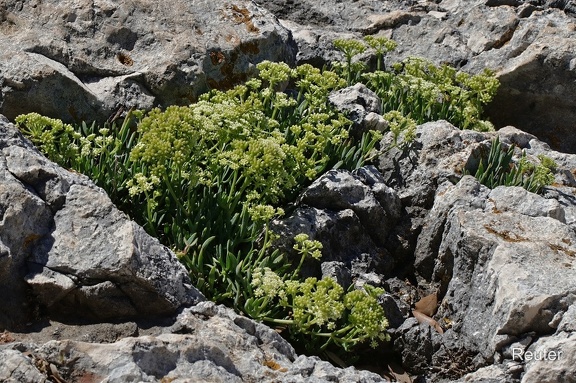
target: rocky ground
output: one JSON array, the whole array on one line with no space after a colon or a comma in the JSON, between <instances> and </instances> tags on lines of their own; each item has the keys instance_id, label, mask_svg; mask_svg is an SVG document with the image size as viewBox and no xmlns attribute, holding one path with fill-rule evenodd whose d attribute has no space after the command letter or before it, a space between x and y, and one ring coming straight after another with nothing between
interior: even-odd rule
<instances>
[{"instance_id":1,"label":"rocky ground","mask_svg":"<svg viewBox=\"0 0 576 383\"><path fill-rule=\"evenodd\" d=\"M50 163L4 118L0 118L0 256L0 382L194 382L198 381L293 382L371 382L397 380L407 382L576 382L576 326L576 154L572 131L575 111L575 5L570 1L297 1L175 2L168 8L155 1L134 1L129 3L25 0L0 3L0 112L11 119L19 113L34 111L69 120L77 118L105 120L122 108L188 103L209 87L224 87L246 79L262 59L321 64L339 56L330 42L336 38L376 34L391 37L400 44L388 63L414 54L472 71L494 69L503 85L488 113L499 129L495 134L462 131L442 120L421 125L411 146L384 151L375 163L353 172L332 170L305 189L288 218L275 222L276 230L288 237L297 229L324 243L325 263L306 272L334 276L344 285L368 283L386 288L381 301L390 322L391 341L363 364L377 373L351 368L342 369L312 357L301 356L275 331L204 300L172 253L116 209L104 192L84 177ZM532 158L544 154L558 163L554 183L539 196L516 187L488 189L471 176L494 136ZM381 111L366 99L355 106L362 118ZM341 100L371 97L355 86ZM427 314L415 311L415 303L432 296ZM380 145L388 148L394 139L388 133ZM332 102L349 109L335 97Z\"/></svg>"}]
</instances>

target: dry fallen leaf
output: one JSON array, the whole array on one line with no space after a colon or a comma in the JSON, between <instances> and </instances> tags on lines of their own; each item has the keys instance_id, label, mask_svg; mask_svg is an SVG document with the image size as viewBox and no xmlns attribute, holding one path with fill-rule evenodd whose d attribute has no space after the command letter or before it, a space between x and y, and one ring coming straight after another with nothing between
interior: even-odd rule
<instances>
[{"instance_id":1,"label":"dry fallen leaf","mask_svg":"<svg viewBox=\"0 0 576 383\"><path fill-rule=\"evenodd\" d=\"M438 306L438 302L436 293L427 296L419 300L415 305L415 309L420 312L430 317L435 314Z\"/></svg>"},{"instance_id":2,"label":"dry fallen leaf","mask_svg":"<svg viewBox=\"0 0 576 383\"><path fill-rule=\"evenodd\" d=\"M413 310L412 313L414 317L418 320L418 322L422 324L422 323L427 324L434 328L439 334L443 334L444 332L442 328L437 321L433 319L429 316L416 310Z\"/></svg>"},{"instance_id":3,"label":"dry fallen leaf","mask_svg":"<svg viewBox=\"0 0 576 383\"><path fill-rule=\"evenodd\" d=\"M401 366L395 363L391 362L388 365L388 371L387 375L393 378L396 382L405 383L413 383L412 379L410 377L404 370Z\"/></svg>"}]
</instances>

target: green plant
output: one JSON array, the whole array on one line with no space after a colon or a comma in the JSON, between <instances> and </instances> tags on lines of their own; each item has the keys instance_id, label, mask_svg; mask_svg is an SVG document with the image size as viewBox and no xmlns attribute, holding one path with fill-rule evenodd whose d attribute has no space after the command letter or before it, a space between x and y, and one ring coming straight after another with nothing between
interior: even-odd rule
<instances>
[{"instance_id":1,"label":"green plant","mask_svg":"<svg viewBox=\"0 0 576 383\"><path fill-rule=\"evenodd\" d=\"M498 90L499 82L491 71L487 70L477 75L470 75L447 65L436 66L429 61L419 58L410 57L401 62L393 64L391 70L384 70L384 55L397 47L395 42L383 37L366 36L364 40L377 54L377 71L363 73L366 68L362 63L354 62L354 57L364 52L367 46L361 41L346 39L334 40L335 47L343 52L345 57L345 63L333 62L332 69L346 77L348 85L357 81L363 82L381 98L383 114L395 111L419 124L429 121L446 120L462 129L471 129L481 131L493 130L492 123L482 119L483 107L492 100Z\"/></svg>"},{"instance_id":2,"label":"green plant","mask_svg":"<svg viewBox=\"0 0 576 383\"><path fill-rule=\"evenodd\" d=\"M333 67L343 72L346 78L346 83L349 87L357 78L361 71L365 69L364 65L359 62L352 62L354 56L363 53L366 49L366 45L361 41L350 39L336 39L333 43L335 48L343 52L345 59L345 63L333 63Z\"/></svg>"},{"instance_id":3,"label":"green plant","mask_svg":"<svg viewBox=\"0 0 576 383\"><path fill-rule=\"evenodd\" d=\"M101 128L95 123L88 125L84 122L76 128L69 124L64 124L61 120L49 118L35 113L17 116L15 120L22 132L50 159L64 167L86 175L106 191L118 207L126 211L139 209L144 201L131 199L128 192L128 182L136 174L142 171L141 164L129 160L129 153L139 139L139 135L133 126L142 116L142 111L129 111L120 126L107 123Z\"/></svg>"},{"instance_id":4,"label":"green plant","mask_svg":"<svg viewBox=\"0 0 576 383\"><path fill-rule=\"evenodd\" d=\"M377 301L377 297L382 294L384 290L367 285L361 290L353 289L345 294L342 287L331 278L317 279L308 277L304 282L297 279L299 271L306 257L320 258L322 245L317 241L309 240L307 234L296 235L294 248L301 256L300 263L292 272L284 270L278 272L266 267L253 270L250 288L254 289L251 297L246 300L246 311L250 316L267 322L274 325L285 326L292 337L302 339L309 350L324 351L333 344L348 351L358 344L369 341L372 347L376 347L379 340L389 340L386 330L388 324L384 312ZM284 313L279 316L279 311Z\"/></svg>"},{"instance_id":5,"label":"green plant","mask_svg":"<svg viewBox=\"0 0 576 383\"><path fill-rule=\"evenodd\" d=\"M514 145L509 146L508 149L504 149L497 136L492 142L488 155L483 157L480 162L475 175L479 182L490 188L494 188L498 186L520 186L533 193L540 193L543 187L554 183L554 176L552 172L557 166L553 160L545 156L539 156L540 164L534 164L528 161L524 151L521 158L517 163L512 161L514 153Z\"/></svg>"},{"instance_id":6,"label":"green plant","mask_svg":"<svg viewBox=\"0 0 576 383\"><path fill-rule=\"evenodd\" d=\"M429 121L446 120L462 129L471 129L481 131L494 130L490 122L481 119L483 111L483 106L490 102L496 93L500 83L494 77L493 73L487 70L480 74L474 76L456 70L446 65L436 66L426 60L415 58L409 58L393 65L393 71L389 72L376 71L364 75L368 87L374 90L381 98L383 111L399 111L404 115L413 119L419 124Z\"/></svg>"},{"instance_id":7,"label":"green plant","mask_svg":"<svg viewBox=\"0 0 576 383\"><path fill-rule=\"evenodd\" d=\"M377 63L376 70L379 71L384 69L384 57L386 53L392 51L397 47L397 43L394 41L385 37L377 37L370 35L364 37L364 40L371 48L375 50L377 58Z\"/></svg>"},{"instance_id":8,"label":"green plant","mask_svg":"<svg viewBox=\"0 0 576 383\"><path fill-rule=\"evenodd\" d=\"M370 288L346 292L332 280L300 279L299 271L305 258L320 256L320 244L302 235L296 237L295 251L300 255L299 265L292 265L273 245L275 235L269 229L270 220L283 214L283 206L294 200L303 187L329 169L337 168L356 169L373 157L381 134L376 132L365 133L357 143L347 134L351 123L327 101L329 93L361 79L378 92L383 101L386 118L396 141L402 136L407 143L414 138L416 123L438 118L461 122L460 126L482 129L490 126L478 119L482 105L490 99L497 85L489 74L475 77L459 73L448 67L439 68L418 60L405 61L393 70L361 74L366 68L360 63L353 63L353 58L367 48L363 42L340 40L334 44L345 53L346 62L330 71L303 65L293 69L282 63L263 62L257 65L259 76L226 92L212 91L190 106L171 106L164 110L154 109L146 114L136 111L130 112L121 126L85 124L75 127L34 114L19 116L17 122L22 130L50 158L64 166L86 174L109 193L114 202L165 244L175 249L199 288L207 297L270 323L285 326L290 335L319 350L337 346L348 350L361 342L385 339L386 320L375 298L382 290ZM383 55L396 45L389 39L366 37L366 43L376 51L378 68L383 68ZM536 166L532 172L535 180L549 177ZM295 87L289 91L279 91L286 86Z\"/></svg>"},{"instance_id":9,"label":"green plant","mask_svg":"<svg viewBox=\"0 0 576 383\"><path fill-rule=\"evenodd\" d=\"M388 120L389 126L389 130L393 133L394 141L394 145L398 145L398 140L401 134L404 133L404 143L409 143L413 141L415 137L416 129L416 123L412 118L406 117L398 111L394 110L383 115L384 119Z\"/></svg>"},{"instance_id":10,"label":"green plant","mask_svg":"<svg viewBox=\"0 0 576 383\"><path fill-rule=\"evenodd\" d=\"M273 236L267 225L272 218L283 214L282 206L294 199L304 186L329 169L342 167L352 169L359 167L370 157L381 136L378 132L365 133L358 143L348 136L349 121L328 102L328 92L345 86L345 81L332 71L321 71L307 64L293 69L282 63L263 62L257 65L259 76L226 92L214 91L201 97L198 102L189 106L171 106L163 111L156 109L138 117L137 131L130 129L130 115L119 130L115 126L102 129L84 124L76 129L59 121L31 115L18 117L19 126L46 154L63 165L85 173L99 183L111 185L111 197L151 233L176 250L179 258L187 267L198 288L209 298L250 314L255 312L254 278L263 270L269 270L287 283L299 283L299 265L293 268L279 251L272 248ZM290 333L323 338L326 333L306 329L310 322L291 318L296 307L311 313L316 311L295 295L291 311L285 307L269 310L266 319L292 321ZM371 332L367 338L359 332L340 331L331 343L349 346L377 335ZM297 250L302 256L317 255L317 244L303 240ZM295 93L278 92L280 85L289 82L295 85ZM309 280L307 284L323 290L326 282ZM350 324L342 318L338 323L346 327ZM106 176L120 178L111 184ZM74 149L62 154L68 146ZM330 289L338 289L333 282Z\"/></svg>"}]
</instances>

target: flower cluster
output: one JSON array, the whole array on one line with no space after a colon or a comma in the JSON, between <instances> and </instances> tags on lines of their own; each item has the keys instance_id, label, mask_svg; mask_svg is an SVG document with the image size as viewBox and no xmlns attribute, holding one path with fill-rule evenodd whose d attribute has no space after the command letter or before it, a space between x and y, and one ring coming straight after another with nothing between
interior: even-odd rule
<instances>
[{"instance_id":1,"label":"flower cluster","mask_svg":"<svg viewBox=\"0 0 576 383\"><path fill-rule=\"evenodd\" d=\"M396 110L393 110L383 115L384 119L388 121L390 131L393 133L394 139L394 143L398 145L398 139L402 133L404 134L403 139L403 143L408 143L412 142L415 138L416 130L416 122L412 119L403 115L403 114Z\"/></svg>"},{"instance_id":2,"label":"flower cluster","mask_svg":"<svg viewBox=\"0 0 576 383\"><path fill-rule=\"evenodd\" d=\"M321 249L322 251L323 246L321 242L314 240L309 240L309 235L301 233L295 236L295 243L293 247L297 252L299 254L303 257L309 256L315 259L319 260L322 256Z\"/></svg>"},{"instance_id":3,"label":"flower cluster","mask_svg":"<svg viewBox=\"0 0 576 383\"><path fill-rule=\"evenodd\" d=\"M138 119L140 115L139 111L129 111L120 127L113 123L100 127L95 123L88 125L84 122L76 127L64 123L60 120L50 118L34 113L23 115L16 117L16 122L21 130L48 158L66 168L73 169L88 176L108 193L118 206L128 211L139 209L142 201L128 197L128 191L131 178L140 171L139 164L133 163L129 160L129 151L137 140L137 133L132 130L134 119Z\"/></svg>"},{"instance_id":4,"label":"flower cluster","mask_svg":"<svg viewBox=\"0 0 576 383\"><path fill-rule=\"evenodd\" d=\"M383 310L375 298L385 292L382 289L374 288L370 286L365 286L366 291L356 290L347 294L344 300L345 307L350 310L350 314L348 318L349 322L354 326L356 334L364 338L369 338L373 347L377 346L377 340L387 340L388 336L385 331L388 326L388 322L384 315Z\"/></svg>"},{"instance_id":5,"label":"flower cluster","mask_svg":"<svg viewBox=\"0 0 576 383\"><path fill-rule=\"evenodd\" d=\"M375 91L382 100L383 112L396 111L418 123L443 119L463 129L472 129L480 131L494 130L491 123L481 119L483 107L492 100L500 84L492 72L488 70L473 76L446 65L437 66L426 60L412 57L392 65L389 71L384 67L384 54L396 48L396 43L384 37L366 36L364 40L375 52L377 57L376 71L363 74L365 67L358 61L354 62L354 58L366 50L364 43L356 40L335 40L334 46L343 52L346 61L333 64L333 69L347 79L348 84L358 81L364 82L368 87Z\"/></svg>"},{"instance_id":6,"label":"flower cluster","mask_svg":"<svg viewBox=\"0 0 576 383\"><path fill-rule=\"evenodd\" d=\"M498 89L499 83L492 73L487 70L480 74L472 76L466 73L457 71L453 68L446 65L436 66L430 62L419 58L408 58L402 62L394 64L394 73L388 73L375 72L364 77L368 83L383 100L383 110L388 111L396 110L420 123L435 120L444 119L463 129L473 129L481 131L493 130L492 125L487 121L481 119L484 105L491 101Z\"/></svg>"},{"instance_id":7,"label":"flower cluster","mask_svg":"<svg viewBox=\"0 0 576 383\"><path fill-rule=\"evenodd\" d=\"M282 300L286 300L285 284L281 277L279 276L268 267L260 269L256 269L252 274L251 286L255 288L254 293L254 297L263 297L265 296L272 299L277 297Z\"/></svg>"},{"instance_id":8,"label":"flower cluster","mask_svg":"<svg viewBox=\"0 0 576 383\"><path fill-rule=\"evenodd\" d=\"M269 313L267 306L285 307L290 312L289 316L284 319L277 319L263 316L259 318L274 324L288 325L290 331L294 336L305 335L313 336L315 341L321 340L320 350L325 350L330 344L335 344L348 350L360 343L370 341L371 347L376 347L379 340L385 340L389 339L386 332L388 325L383 310L377 301L377 296L384 292L380 289L365 285L365 290L355 290L345 293L343 288L333 278L325 278L321 280L311 277L301 282L293 279L285 280L268 268L254 271L251 285L254 289L254 296L266 298L256 301L259 306L257 313Z\"/></svg>"},{"instance_id":9,"label":"flower cluster","mask_svg":"<svg viewBox=\"0 0 576 383\"><path fill-rule=\"evenodd\" d=\"M87 144L90 151L90 140L86 139L76 132L72 126L64 123L60 120L42 116L37 113L29 113L29 114L17 116L15 120L22 131L46 156L67 167L72 167L81 152L86 154L86 150L82 150ZM91 136L91 141L95 136ZM84 140L81 144L80 139Z\"/></svg>"}]
</instances>

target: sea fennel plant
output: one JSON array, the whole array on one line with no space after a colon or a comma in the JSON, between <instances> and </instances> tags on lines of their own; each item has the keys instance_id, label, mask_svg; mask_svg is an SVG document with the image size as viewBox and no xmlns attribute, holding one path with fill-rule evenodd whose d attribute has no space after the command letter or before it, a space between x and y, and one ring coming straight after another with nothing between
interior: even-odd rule
<instances>
[{"instance_id":1,"label":"sea fennel plant","mask_svg":"<svg viewBox=\"0 0 576 383\"><path fill-rule=\"evenodd\" d=\"M369 156L380 137L376 132L366 133L357 144L348 134L350 122L327 102L329 91L345 87L345 81L336 74L306 65L293 69L282 63L264 62L258 65L259 76L226 92L215 91L205 95L196 103L189 106L171 106L165 110L155 109L138 118L137 130L130 128L129 117L121 128L98 129L84 125L80 129L35 115L20 116L18 120L21 129L50 156L65 166L85 172L99 183L107 183L98 176L105 171L123 178L116 188L107 189L116 202L152 234L177 251L180 259L187 267L198 288L209 298L229 305L258 319L284 326L287 334L321 350L334 345L349 348L362 341L374 341L385 336L385 319L372 290L347 295L332 279L300 281L299 270L302 264L290 266L285 256L271 246L275 235L267 228L270 219L283 214L282 206L294 199L301 189L328 169L342 167L352 169L359 167ZM282 286L289 286L284 304L270 300L267 304L260 300L264 285L258 286L257 281L282 281ZM342 307L327 326L319 299L325 293ZM296 251L304 258L319 255L319 243L298 237ZM378 317L377 332L361 320ZM368 310L359 311L351 305L353 298L364 303ZM291 94L278 90L288 81L295 88ZM62 155L64 148L74 149ZM311 294L318 298L309 301Z\"/></svg>"},{"instance_id":2,"label":"sea fennel plant","mask_svg":"<svg viewBox=\"0 0 576 383\"><path fill-rule=\"evenodd\" d=\"M275 235L269 229L270 220L283 214L283 207L294 199L304 186L331 168L355 169L371 158L381 134L374 132L365 133L357 143L347 134L351 123L328 102L328 94L359 78L383 91L396 95L396 108L388 107L385 115L395 136L409 138L414 132L416 122L412 119L422 107L407 108L408 104L420 97L417 88L403 85L393 78L399 71L362 74L362 65L353 65L352 58L362 49L351 45L347 54L348 62L335 71L321 70L306 64L293 69L282 63L265 62L258 64L259 76L226 92L212 91L190 106L172 106L163 110L155 109L145 114L132 112L121 127L108 125L101 129L92 124L75 128L37 115L20 116L18 120L20 127L49 157L65 166L87 174L108 191L115 203L165 244L175 249L199 289L211 299L231 306L255 318L285 328L285 333L320 351L334 346L349 349L364 341L376 342L385 338L386 319L375 298L381 291L368 286L364 289L345 292L332 280L300 279L299 271L304 258L320 256L320 244L303 236L295 237L295 250L300 257L293 266L273 245ZM395 46L391 40L367 41L383 64L383 55ZM434 119L437 114L425 112L422 118Z\"/></svg>"},{"instance_id":3,"label":"sea fennel plant","mask_svg":"<svg viewBox=\"0 0 576 383\"><path fill-rule=\"evenodd\" d=\"M146 196L151 214L147 219L147 226L168 228L156 234L175 247L183 249L179 254L200 289L211 299L228 304L258 319L287 325L289 334L308 337L306 343L317 344L309 338L322 337L331 331L320 331L315 318L323 312L317 308L308 308L309 315L306 320L295 320L295 307L305 307L301 297L299 306L277 305L270 306L259 300L256 292L265 287L255 285L264 269L268 280L300 285L298 267L290 269L283 255L272 249L273 234L268 230L268 223L272 218L283 214L281 206L294 198L303 186L330 168L337 167L356 168L366 159L379 138L375 132L366 134L358 146L348 135L349 121L326 102L329 92L344 85L342 79L330 71L323 72L308 65L292 69L283 64L264 62L258 65L260 76L227 92L215 91L202 97L199 102L188 107L169 107L166 111L154 110L138 124L142 136L131 155L132 160L146 164L148 173L136 175L143 185L154 185L150 191L140 190L137 181L130 182L132 193L151 193ZM356 332L347 332L324 341L325 347L330 344L349 345L377 337L374 333L362 332L352 325ZM296 87L293 98L277 90L278 85L292 80ZM310 280L307 285L335 288L333 282ZM343 316L339 324L345 328L349 325ZM365 300L371 301L375 298L364 293ZM163 222L153 221L162 216Z\"/></svg>"},{"instance_id":4,"label":"sea fennel plant","mask_svg":"<svg viewBox=\"0 0 576 383\"><path fill-rule=\"evenodd\" d=\"M471 75L447 65L438 66L425 59L410 57L401 62L395 63L387 69L384 64L384 55L396 47L396 43L384 37L367 36L364 40L367 45L358 40L336 40L334 44L336 48L342 51L346 59L345 63L334 63L334 70L347 78L349 83L357 81L364 83L381 98L383 114L391 113L397 122L400 115L407 119L412 119L415 124L444 119L462 129L485 131L493 130L492 123L482 119L483 107L492 100L498 90L499 82L490 70L486 70L479 74ZM354 57L364 52L368 47L373 49L377 57L376 70L372 72L365 72L365 66L360 62L354 61ZM412 126L410 122L405 126ZM408 138L413 137L409 133Z\"/></svg>"}]
</instances>

